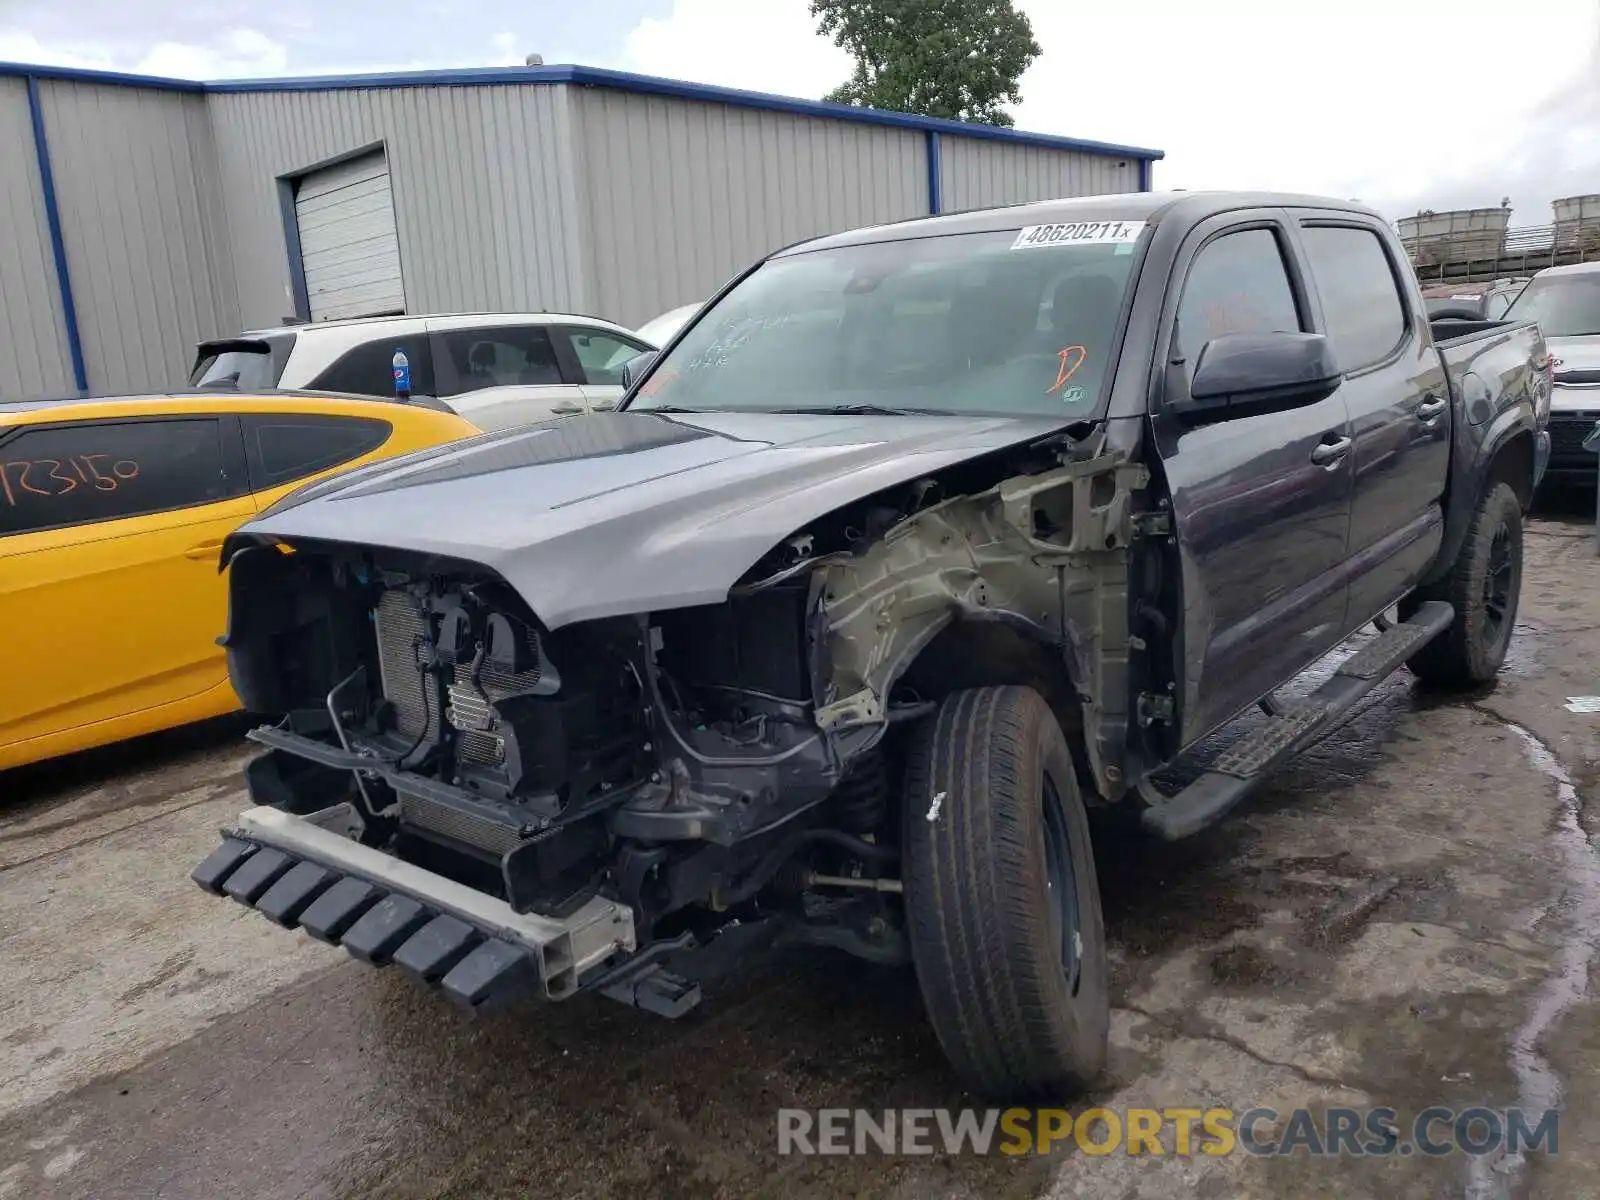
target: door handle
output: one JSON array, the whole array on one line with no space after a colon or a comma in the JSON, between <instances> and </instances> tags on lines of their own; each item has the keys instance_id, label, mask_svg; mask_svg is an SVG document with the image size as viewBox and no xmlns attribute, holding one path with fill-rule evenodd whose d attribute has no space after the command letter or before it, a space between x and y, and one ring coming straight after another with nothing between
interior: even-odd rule
<instances>
[{"instance_id":1,"label":"door handle","mask_svg":"<svg viewBox=\"0 0 1600 1200\"><path fill-rule=\"evenodd\" d=\"M212 559L217 558L224 543L220 540L199 543L188 548L184 553L185 557L193 560Z\"/></svg>"},{"instance_id":2,"label":"door handle","mask_svg":"<svg viewBox=\"0 0 1600 1200\"><path fill-rule=\"evenodd\" d=\"M1354 441L1348 435L1331 442L1324 442L1320 444L1312 451L1311 458L1314 463L1321 465L1331 465L1344 457L1352 447Z\"/></svg>"},{"instance_id":3,"label":"door handle","mask_svg":"<svg viewBox=\"0 0 1600 1200\"><path fill-rule=\"evenodd\" d=\"M1429 396L1416 410L1417 417L1422 420L1429 421L1438 416L1443 412L1446 406L1445 398Z\"/></svg>"},{"instance_id":4,"label":"door handle","mask_svg":"<svg viewBox=\"0 0 1600 1200\"><path fill-rule=\"evenodd\" d=\"M585 410L580 406L568 403L561 403L553 406L551 410L553 415L571 415L580 414Z\"/></svg>"}]
</instances>

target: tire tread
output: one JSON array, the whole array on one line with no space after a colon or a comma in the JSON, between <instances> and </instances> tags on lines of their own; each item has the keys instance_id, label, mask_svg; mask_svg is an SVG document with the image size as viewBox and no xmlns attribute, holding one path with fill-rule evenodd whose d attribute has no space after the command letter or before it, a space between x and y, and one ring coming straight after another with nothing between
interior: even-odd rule
<instances>
[{"instance_id":1,"label":"tire tread","mask_svg":"<svg viewBox=\"0 0 1600 1200\"><path fill-rule=\"evenodd\" d=\"M998 687L956 692L917 732L908 761L905 801L907 919L916 967L930 1019L947 1054L970 1086L988 1095L1055 1095L1085 1087L1103 1063L1106 1014L1063 1013L1063 1008L1104 1008L1104 951L1098 905L1079 903L1085 959L1078 999L1069 996L1050 939L1048 916L1043 904L1040 762L1048 760L1063 804L1079 813L1071 839L1085 861L1073 863L1094 896L1093 865L1066 742L1043 698L1026 687ZM925 820L933 795L944 793L937 822Z\"/></svg>"},{"instance_id":2,"label":"tire tread","mask_svg":"<svg viewBox=\"0 0 1600 1200\"><path fill-rule=\"evenodd\" d=\"M1487 683L1496 675L1504 657L1503 648L1497 656L1478 642L1483 584L1495 530L1502 520L1510 524L1514 541L1515 584L1521 587L1521 503L1508 484L1499 483L1486 490L1472 516L1455 563L1443 578L1418 590L1401 605L1401 617L1407 617L1426 601L1442 600L1451 604L1457 614L1449 627L1410 658L1407 665L1417 677L1436 687L1465 691ZM1508 620L1514 623L1518 599L1514 589Z\"/></svg>"}]
</instances>

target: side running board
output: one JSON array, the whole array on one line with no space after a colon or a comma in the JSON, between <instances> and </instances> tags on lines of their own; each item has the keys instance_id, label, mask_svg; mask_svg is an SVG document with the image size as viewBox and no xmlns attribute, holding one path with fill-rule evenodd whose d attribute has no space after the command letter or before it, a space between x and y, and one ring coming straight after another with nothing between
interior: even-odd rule
<instances>
[{"instance_id":1,"label":"side running board","mask_svg":"<svg viewBox=\"0 0 1600 1200\"><path fill-rule=\"evenodd\" d=\"M1208 770L1172 798L1147 808L1141 816L1144 827L1166 840L1175 840L1194 834L1214 823L1245 798L1259 781L1323 729L1346 714L1361 699L1430 640L1444 631L1455 617L1451 604L1429 601L1408 620L1387 629L1342 663L1327 681L1305 697L1278 707L1272 716L1224 752Z\"/></svg>"}]
</instances>

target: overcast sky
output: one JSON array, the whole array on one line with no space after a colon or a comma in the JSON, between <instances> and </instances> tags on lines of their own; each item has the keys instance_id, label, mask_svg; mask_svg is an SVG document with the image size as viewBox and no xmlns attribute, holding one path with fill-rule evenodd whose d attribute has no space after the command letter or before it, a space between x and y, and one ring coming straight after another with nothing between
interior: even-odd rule
<instances>
[{"instance_id":1,"label":"overcast sky","mask_svg":"<svg viewBox=\"0 0 1600 1200\"><path fill-rule=\"evenodd\" d=\"M1335 5L1262 0L1095 0L1021 0L1044 52L1023 79L1018 128L1164 149L1157 187L1261 187L1359 197L1394 217L1418 210L1514 203L1513 225L1547 224L1551 198L1600 191L1600 0L1345 0ZM0 58L213 78L404 68L519 64L533 50L550 63L574 62L815 98L846 77L846 56L815 34L803 0L209 0L0 0Z\"/></svg>"}]
</instances>

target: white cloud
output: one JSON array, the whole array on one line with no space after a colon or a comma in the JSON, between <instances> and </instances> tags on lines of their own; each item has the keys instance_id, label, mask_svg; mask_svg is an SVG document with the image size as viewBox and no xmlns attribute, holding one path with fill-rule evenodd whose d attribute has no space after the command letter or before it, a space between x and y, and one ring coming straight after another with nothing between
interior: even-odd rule
<instances>
[{"instance_id":1,"label":"white cloud","mask_svg":"<svg viewBox=\"0 0 1600 1200\"><path fill-rule=\"evenodd\" d=\"M517 33L507 31L494 34L491 39L494 59L501 65L520 65L527 55L518 53L519 42Z\"/></svg>"},{"instance_id":2,"label":"white cloud","mask_svg":"<svg viewBox=\"0 0 1600 1200\"><path fill-rule=\"evenodd\" d=\"M107 56L75 48L44 44L31 34L12 30L0 30L0 61L19 62L84 69L113 69L112 61Z\"/></svg>"},{"instance_id":3,"label":"white cloud","mask_svg":"<svg viewBox=\"0 0 1600 1200\"><path fill-rule=\"evenodd\" d=\"M285 72L288 57L286 47L254 29L241 28L226 32L213 43L205 45L171 41L157 42L136 59L122 58L90 40L68 44L45 44L29 33L11 30L0 31L0 60L76 68L129 71L135 73L183 79L211 79L279 75Z\"/></svg>"},{"instance_id":4,"label":"white cloud","mask_svg":"<svg viewBox=\"0 0 1600 1200\"><path fill-rule=\"evenodd\" d=\"M1525 0L1514 27L1540 31L1538 69L1499 72L1493 48L1509 12L1499 0L1353 0L1323 9L1254 0L1216 0L1204 6L1172 5L1156 0L1127 0L1118 10L1061 10L1061 6L1025 1L1045 54L1024 79L1019 125L1166 148L1169 161L1156 169L1160 186L1261 187L1349 195L1394 207L1453 177L1481 180L1481 205L1500 202L1507 158L1517 151L1535 108L1583 68L1597 30L1594 0ZM1517 196L1526 223L1541 223L1546 197Z\"/></svg>"},{"instance_id":5,"label":"white cloud","mask_svg":"<svg viewBox=\"0 0 1600 1200\"><path fill-rule=\"evenodd\" d=\"M133 68L139 73L189 79L211 79L280 76L286 72L288 56L285 46L252 29L244 28L231 31L214 44L206 45L163 41L150 49Z\"/></svg>"},{"instance_id":6,"label":"white cloud","mask_svg":"<svg viewBox=\"0 0 1600 1200\"><path fill-rule=\"evenodd\" d=\"M1513 22L1502 0L1348 0L1332 8L1282 4L1281 0L1216 0L1201 6L1162 0L1124 0L1119 6L1021 0L1044 52L1022 80L1023 101L1016 113L1018 128L1163 149L1168 157L1156 167L1157 187L1292 189L1365 199L1396 214L1446 194L1462 204L1495 204L1511 189L1521 225L1547 222L1550 187L1574 186L1530 164L1600 162L1596 106L1583 106L1600 92L1600 73L1587 58L1599 32L1595 0L1524 0ZM676 0L669 16L641 20L626 38L617 66L648 73L815 98L846 78L850 60L816 33L805 0ZM1539 46L1515 71L1499 70L1498 40L1515 30L1518 43ZM1553 115L1540 115L1554 98L1575 90ZM1569 145L1563 157L1545 144L1551 137Z\"/></svg>"},{"instance_id":7,"label":"white cloud","mask_svg":"<svg viewBox=\"0 0 1600 1200\"><path fill-rule=\"evenodd\" d=\"M412 71L491 66L522 65L525 55L519 48L520 35L512 32L492 33L481 51L378 61L331 61L307 69L303 56L296 56L292 67L289 45L252 28L232 29L207 42L165 40L132 51L125 45L114 48L91 41L45 42L25 31L0 29L0 60L77 68L127 72L170 78L204 80L280 77L289 74L335 74Z\"/></svg>"},{"instance_id":8,"label":"white cloud","mask_svg":"<svg viewBox=\"0 0 1600 1200\"><path fill-rule=\"evenodd\" d=\"M1045 51L1024 78L1016 123L1024 129L1165 149L1154 176L1159 187L1262 187L1360 197L1389 212L1514 202L1516 224L1545 224L1554 196L1600 190L1600 52L1588 59L1600 30L1597 0L1524 0L1514 16L1503 0L1344 0L1340 5L1296 5L1277 0L1125 0L1119 5L1020 0ZM146 0L134 29L109 15L134 8L123 0L35 0L34 19L0 0L0 59L203 78L516 64L529 49L553 54L571 31L530 16L544 0L406 0L388 7L373 0L278 0L246 29L208 23L164 0ZM667 12L606 33L617 47L603 66L816 99L849 76L850 59L817 33L805 0L656 0ZM48 36L41 13L69 8L79 17Z\"/></svg>"},{"instance_id":9,"label":"white cloud","mask_svg":"<svg viewBox=\"0 0 1600 1200\"><path fill-rule=\"evenodd\" d=\"M847 77L851 64L849 57L817 34L805 0L675 0L669 16L644 18L627 34L619 57L612 65L622 69L726 86L817 99Z\"/></svg>"}]
</instances>

